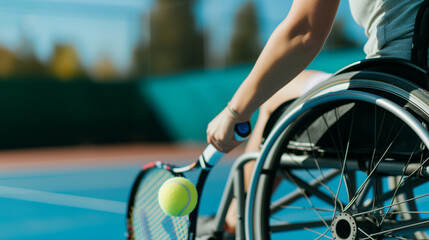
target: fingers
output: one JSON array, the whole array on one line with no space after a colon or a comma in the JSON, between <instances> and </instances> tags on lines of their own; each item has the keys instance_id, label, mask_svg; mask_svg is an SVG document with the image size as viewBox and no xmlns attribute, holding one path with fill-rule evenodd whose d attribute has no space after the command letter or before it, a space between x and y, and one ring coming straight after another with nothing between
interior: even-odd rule
<instances>
[{"instance_id":1,"label":"fingers","mask_svg":"<svg viewBox=\"0 0 429 240\"><path fill-rule=\"evenodd\" d=\"M234 138L234 127L236 123L230 119L225 117L226 116L223 111L214 119L210 122L207 128L207 142L212 145L218 150L222 152L226 153L230 151L234 148L240 144Z\"/></svg>"},{"instance_id":2,"label":"fingers","mask_svg":"<svg viewBox=\"0 0 429 240\"><path fill-rule=\"evenodd\" d=\"M207 134L207 141L208 143L213 145L216 149L222 152L226 153L230 151L234 148L240 143L238 142L232 138L227 137L216 134L216 132L212 132L208 131ZM210 129L210 128L211 127L207 128Z\"/></svg>"},{"instance_id":3,"label":"fingers","mask_svg":"<svg viewBox=\"0 0 429 240\"><path fill-rule=\"evenodd\" d=\"M226 139L221 140L213 139L210 144L212 144L215 148L221 152L227 153L229 152L236 147L239 143L232 139L230 140L224 140Z\"/></svg>"}]
</instances>

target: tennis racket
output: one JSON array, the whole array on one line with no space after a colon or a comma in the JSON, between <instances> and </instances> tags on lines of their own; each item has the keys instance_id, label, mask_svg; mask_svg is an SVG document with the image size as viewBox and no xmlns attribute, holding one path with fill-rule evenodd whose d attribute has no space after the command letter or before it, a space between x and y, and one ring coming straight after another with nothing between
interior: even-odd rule
<instances>
[{"instance_id":1,"label":"tennis racket","mask_svg":"<svg viewBox=\"0 0 429 240\"><path fill-rule=\"evenodd\" d=\"M220 152L212 145L208 145L196 161L186 166L178 167L159 161L146 164L142 169L136 178L132 187L127 210L127 236L129 240L175 240L194 240L196 233L196 226L199 204L198 200L196 207L188 216L178 217L169 216L163 212L158 203L158 190L165 181L171 178L181 176L186 172L198 169L201 169L196 186L200 201L204 184L211 169L223 157L224 153ZM246 139L251 131L250 123L246 122L235 125L235 140L242 141Z\"/></svg>"}]
</instances>

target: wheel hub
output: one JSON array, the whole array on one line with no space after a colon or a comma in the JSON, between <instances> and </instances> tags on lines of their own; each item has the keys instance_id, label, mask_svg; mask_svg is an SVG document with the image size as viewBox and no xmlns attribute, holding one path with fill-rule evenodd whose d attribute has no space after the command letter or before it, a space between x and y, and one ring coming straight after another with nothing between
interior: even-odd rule
<instances>
[{"instance_id":1,"label":"wheel hub","mask_svg":"<svg viewBox=\"0 0 429 240\"><path fill-rule=\"evenodd\" d=\"M335 216L332 222L331 227L331 231L333 238L333 239L340 240L353 240L357 239L357 235L358 229L356 221L352 215L348 213L344 212L342 212Z\"/></svg>"}]
</instances>

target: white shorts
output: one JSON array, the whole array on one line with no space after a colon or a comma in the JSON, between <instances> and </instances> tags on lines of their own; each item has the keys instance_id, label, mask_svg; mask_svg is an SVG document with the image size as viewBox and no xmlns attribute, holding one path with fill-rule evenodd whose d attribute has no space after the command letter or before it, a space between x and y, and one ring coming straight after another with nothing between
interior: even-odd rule
<instances>
[{"instance_id":1,"label":"white shorts","mask_svg":"<svg viewBox=\"0 0 429 240\"><path fill-rule=\"evenodd\" d=\"M332 76L332 74L323 72L318 72L309 77L305 84L303 88L302 94L306 93L308 91L320 83L326 80L330 77Z\"/></svg>"}]
</instances>

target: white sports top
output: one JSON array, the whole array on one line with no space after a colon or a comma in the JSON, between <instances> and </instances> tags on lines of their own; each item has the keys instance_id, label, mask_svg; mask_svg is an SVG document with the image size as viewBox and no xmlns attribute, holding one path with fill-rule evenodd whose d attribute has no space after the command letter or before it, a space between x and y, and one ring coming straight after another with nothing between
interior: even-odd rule
<instances>
[{"instance_id":1,"label":"white sports top","mask_svg":"<svg viewBox=\"0 0 429 240\"><path fill-rule=\"evenodd\" d=\"M349 0L352 15L355 21L365 29L365 34L369 37L364 47L367 58L382 57L395 57L404 58L409 60L411 57L411 52L413 29L416 16L420 5L423 0Z\"/></svg>"}]
</instances>

